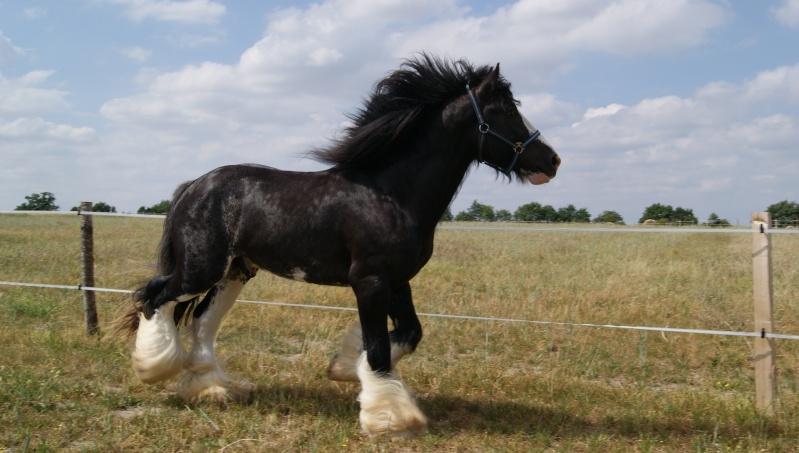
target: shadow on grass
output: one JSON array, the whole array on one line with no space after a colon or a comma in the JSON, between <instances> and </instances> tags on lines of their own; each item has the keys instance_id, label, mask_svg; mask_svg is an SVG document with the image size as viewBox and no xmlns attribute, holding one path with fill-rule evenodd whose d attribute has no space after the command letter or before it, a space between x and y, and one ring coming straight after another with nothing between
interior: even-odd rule
<instances>
[{"instance_id":1,"label":"shadow on grass","mask_svg":"<svg viewBox=\"0 0 799 453\"><path fill-rule=\"evenodd\" d=\"M599 421L565 409L522 404L513 402L432 395L419 401L420 407L430 420L430 432L434 435L449 436L464 432L470 432L503 435L532 435L542 433L557 437L582 437L602 434L634 440L642 438L694 437L699 433L710 433L728 438L740 437L743 433L772 438L786 435L778 422L754 418L750 421L721 422L710 415L706 417L694 417L688 414L677 419L664 419L660 417L641 418L633 415L606 416ZM358 418L359 406L356 400L359 389L358 384L332 385L328 390L297 384L278 384L256 387L250 407L255 407L263 414L272 413L281 416L297 415L318 416L350 422Z\"/></svg>"}]
</instances>

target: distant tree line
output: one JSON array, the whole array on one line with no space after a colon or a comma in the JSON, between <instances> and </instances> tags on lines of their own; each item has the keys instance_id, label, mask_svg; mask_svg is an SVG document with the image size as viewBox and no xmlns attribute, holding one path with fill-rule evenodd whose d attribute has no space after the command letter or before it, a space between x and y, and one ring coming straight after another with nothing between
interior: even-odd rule
<instances>
[{"instance_id":1,"label":"distant tree line","mask_svg":"<svg viewBox=\"0 0 799 453\"><path fill-rule=\"evenodd\" d=\"M546 222L551 223L556 222L591 223L591 216L586 208L576 208L573 204L557 209L550 205L542 205L536 202L532 202L518 207L513 213L504 209L497 210L493 207L475 200L468 209L453 216L449 208L445 211L441 221L472 221L495 222ZM613 218L621 221L621 217L617 212ZM606 211L604 214L613 211Z\"/></svg>"},{"instance_id":2,"label":"distant tree line","mask_svg":"<svg viewBox=\"0 0 799 453\"><path fill-rule=\"evenodd\" d=\"M165 215L168 211L169 205L169 200L162 200L162 201L152 206L148 207L142 206L137 210L137 214Z\"/></svg>"},{"instance_id":3,"label":"distant tree line","mask_svg":"<svg viewBox=\"0 0 799 453\"><path fill-rule=\"evenodd\" d=\"M110 205L104 202L100 201L92 204L92 212L107 212L116 213L116 207ZM78 211L80 207L72 207L69 211Z\"/></svg>"},{"instance_id":4,"label":"distant tree line","mask_svg":"<svg viewBox=\"0 0 799 453\"><path fill-rule=\"evenodd\" d=\"M475 200L469 208L454 215L448 207L441 220L446 221L516 222L579 223L600 223L625 224L622 216L615 211L604 211L593 219L586 208L578 208L571 204L557 209L552 206L533 202L519 206L514 212L504 209L498 209ZM649 223L679 225L700 224L697 218L691 209L655 203L645 208L638 223L643 224ZM799 202L784 200L769 206L766 211L770 213L776 227L799 226ZM60 207L55 204L56 198L52 192L42 192L25 196L25 202L17 206L14 210L47 211L57 211ZM138 209L137 214L166 214L169 207L169 200L163 200L149 207L142 206ZM729 220L721 218L715 213L711 213L706 221L701 223L712 227L730 226ZM93 204L93 212L117 212L116 207L101 201ZM79 207L72 207L71 211L77 211Z\"/></svg>"}]
</instances>

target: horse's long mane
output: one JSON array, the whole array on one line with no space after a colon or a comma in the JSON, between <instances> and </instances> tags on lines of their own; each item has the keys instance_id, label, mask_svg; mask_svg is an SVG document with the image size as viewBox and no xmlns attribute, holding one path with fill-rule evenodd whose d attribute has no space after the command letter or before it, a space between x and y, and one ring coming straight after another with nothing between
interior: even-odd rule
<instances>
[{"instance_id":1,"label":"horse's long mane","mask_svg":"<svg viewBox=\"0 0 799 453\"><path fill-rule=\"evenodd\" d=\"M349 115L352 124L344 129L341 134L329 147L312 150L310 155L320 161L334 165L336 169L341 170L364 167L384 160L398 151L400 142L413 127L420 116L431 108L441 108L455 98L464 94L467 81L474 87L490 73L492 68L488 66L474 67L466 60L451 62L423 53L412 59L406 60L400 68L375 84L372 92L363 105L355 114ZM502 78L498 86L502 94L512 101L509 83Z\"/></svg>"}]
</instances>

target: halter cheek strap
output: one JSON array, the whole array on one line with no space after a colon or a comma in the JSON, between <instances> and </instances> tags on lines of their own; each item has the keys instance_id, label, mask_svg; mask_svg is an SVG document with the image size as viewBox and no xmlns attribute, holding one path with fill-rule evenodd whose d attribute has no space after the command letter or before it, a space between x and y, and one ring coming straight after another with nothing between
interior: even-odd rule
<instances>
[{"instance_id":1,"label":"halter cheek strap","mask_svg":"<svg viewBox=\"0 0 799 453\"><path fill-rule=\"evenodd\" d=\"M502 135L492 130L485 120L483 116L475 95L468 82L466 88L478 120L478 130L480 134L478 149L478 162L485 164L499 171L508 176L519 157L526 147L540 136L540 131L536 130L528 139L523 142L513 142L509 140ZM487 133L511 146L513 153L512 161L504 168L486 161L482 158L482 150Z\"/></svg>"}]
</instances>

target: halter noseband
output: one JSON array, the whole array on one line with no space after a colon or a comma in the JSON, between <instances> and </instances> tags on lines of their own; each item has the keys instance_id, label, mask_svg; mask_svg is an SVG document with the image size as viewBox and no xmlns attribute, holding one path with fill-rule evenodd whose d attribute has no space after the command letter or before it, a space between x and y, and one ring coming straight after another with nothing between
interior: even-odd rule
<instances>
[{"instance_id":1,"label":"halter noseband","mask_svg":"<svg viewBox=\"0 0 799 453\"><path fill-rule=\"evenodd\" d=\"M478 120L478 129L480 136L478 151L478 162L485 164L494 169L501 172L508 177L512 168L516 163L520 155L528 145L540 136L540 131L536 130L528 139L523 142L513 142L491 129L487 122L485 121L474 93L468 82L466 88ZM482 150L487 133L510 145L513 151L513 157L508 166L504 168L486 161L482 157Z\"/></svg>"}]
</instances>

